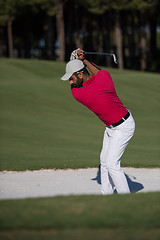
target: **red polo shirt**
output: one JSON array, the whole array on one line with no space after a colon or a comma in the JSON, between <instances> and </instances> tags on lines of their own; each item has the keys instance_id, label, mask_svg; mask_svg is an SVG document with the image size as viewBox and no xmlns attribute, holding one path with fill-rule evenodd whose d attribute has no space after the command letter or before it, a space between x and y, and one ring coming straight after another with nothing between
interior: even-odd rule
<instances>
[{"instance_id":1,"label":"red polo shirt","mask_svg":"<svg viewBox=\"0 0 160 240\"><path fill-rule=\"evenodd\" d=\"M116 93L113 81L109 73L110 72L108 72L104 70L100 70L97 74L98 75L92 75L92 77L87 81L83 83L83 87L77 88L72 88L72 93L74 98L92 111L107 125L110 125L116 123L126 115L128 111L123 105Z\"/></svg>"}]
</instances>

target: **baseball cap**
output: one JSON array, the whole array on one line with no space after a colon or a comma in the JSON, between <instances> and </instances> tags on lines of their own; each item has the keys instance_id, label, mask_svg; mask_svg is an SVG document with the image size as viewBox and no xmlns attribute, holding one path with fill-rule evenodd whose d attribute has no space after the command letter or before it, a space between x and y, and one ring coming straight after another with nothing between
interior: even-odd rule
<instances>
[{"instance_id":1,"label":"baseball cap","mask_svg":"<svg viewBox=\"0 0 160 240\"><path fill-rule=\"evenodd\" d=\"M82 61L77 59L76 59L69 61L66 66L66 72L62 78L60 79L65 81L67 80L76 72L84 68L85 67Z\"/></svg>"}]
</instances>

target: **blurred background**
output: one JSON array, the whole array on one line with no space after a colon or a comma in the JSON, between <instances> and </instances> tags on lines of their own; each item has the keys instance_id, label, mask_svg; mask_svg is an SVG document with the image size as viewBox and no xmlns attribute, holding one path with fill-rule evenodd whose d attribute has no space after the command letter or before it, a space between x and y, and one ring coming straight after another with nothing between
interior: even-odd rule
<instances>
[{"instance_id":1,"label":"blurred background","mask_svg":"<svg viewBox=\"0 0 160 240\"><path fill-rule=\"evenodd\" d=\"M129 69L145 71L160 72L160 17L159 13L160 5L160 0L68 0L0 0L0 57L19 58L33 58L51 60L68 61L72 51L79 47L87 51L91 51L115 53L118 59L118 65L115 66L112 57L95 56L97 64L110 67L117 67L120 69Z\"/></svg>"}]
</instances>

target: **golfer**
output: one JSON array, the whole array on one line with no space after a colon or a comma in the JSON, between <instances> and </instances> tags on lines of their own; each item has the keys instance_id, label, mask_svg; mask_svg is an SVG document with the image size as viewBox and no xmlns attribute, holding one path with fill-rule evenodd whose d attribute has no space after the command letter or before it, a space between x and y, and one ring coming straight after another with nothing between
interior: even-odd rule
<instances>
[{"instance_id":1,"label":"golfer","mask_svg":"<svg viewBox=\"0 0 160 240\"><path fill-rule=\"evenodd\" d=\"M135 130L135 123L130 111L125 107L123 105L116 93L113 81L108 71L102 70L97 66L86 59L83 49L77 49L72 52L70 60L66 66L66 71L65 75L60 79L65 80L69 80L73 97L78 101L95 113L99 118L105 125L105 129L104 133L103 144L100 156L101 170L101 190L104 195L112 194L116 191L118 193L130 193L130 191L127 180L123 171L120 166L122 154L123 154L126 147L133 135ZM92 74L88 72L87 67L89 70Z\"/></svg>"}]
</instances>

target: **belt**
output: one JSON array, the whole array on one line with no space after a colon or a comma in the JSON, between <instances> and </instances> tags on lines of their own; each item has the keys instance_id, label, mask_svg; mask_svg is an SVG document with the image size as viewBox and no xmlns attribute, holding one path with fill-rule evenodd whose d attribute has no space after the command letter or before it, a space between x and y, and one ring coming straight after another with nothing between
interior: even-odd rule
<instances>
[{"instance_id":1,"label":"belt","mask_svg":"<svg viewBox=\"0 0 160 240\"><path fill-rule=\"evenodd\" d=\"M130 115L129 111L121 120L111 125L108 125L106 126L110 128L118 126L119 125L125 121L127 118L128 120L128 118Z\"/></svg>"}]
</instances>

